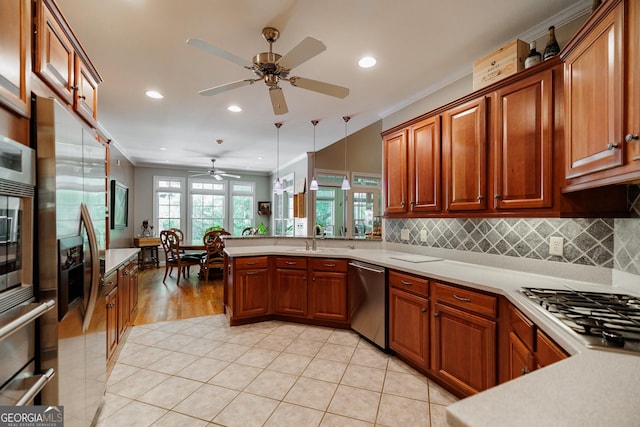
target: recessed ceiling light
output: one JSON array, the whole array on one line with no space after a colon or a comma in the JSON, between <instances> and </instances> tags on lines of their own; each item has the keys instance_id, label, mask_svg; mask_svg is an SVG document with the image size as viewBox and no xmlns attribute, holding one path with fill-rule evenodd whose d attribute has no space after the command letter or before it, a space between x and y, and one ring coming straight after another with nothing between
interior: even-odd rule
<instances>
[{"instance_id":1,"label":"recessed ceiling light","mask_svg":"<svg viewBox=\"0 0 640 427\"><path fill-rule=\"evenodd\" d=\"M233 105L232 105L227 108L227 109L232 112L241 112L242 110L239 106Z\"/></svg>"},{"instance_id":2,"label":"recessed ceiling light","mask_svg":"<svg viewBox=\"0 0 640 427\"><path fill-rule=\"evenodd\" d=\"M362 68L369 68L373 67L376 63L377 62L375 58L368 56L362 58L358 61L358 65Z\"/></svg>"},{"instance_id":3,"label":"recessed ceiling light","mask_svg":"<svg viewBox=\"0 0 640 427\"><path fill-rule=\"evenodd\" d=\"M263 157L259 157L256 159L261 160L263 159Z\"/></svg>"},{"instance_id":4,"label":"recessed ceiling light","mask_svg":"<svg viewBox=\"0 0 640 427\"><path fill-rule=\"evenodd\" d=\"M168 148L162 147L160 148L159 149L159 150L164 151L168 150L166 149Z\"/></svg>"},{"instance_id":5,"label":"recessed ceiling light","mask_svg":"<svg viewBox=\"0 0 640 427\"><path fill-rule=\"evenodd\" d=\"M163 95L157 91L153 90L150 90L145 92L146 96L147 96L154 99L162 99L163 97Z\"/></svg>"}]
</instances>

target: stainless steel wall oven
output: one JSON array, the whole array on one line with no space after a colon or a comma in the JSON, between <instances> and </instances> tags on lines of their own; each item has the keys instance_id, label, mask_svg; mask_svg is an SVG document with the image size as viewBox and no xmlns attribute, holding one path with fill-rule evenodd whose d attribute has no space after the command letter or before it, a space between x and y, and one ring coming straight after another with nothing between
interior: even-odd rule
<instances>
[{"instance_id":1,"label":"stainless steel wall oven","mask_svg":"<svg viewBox=\"0 0 640 427\"><path fill-rule=\"evenodd\" d=\"M55 370L49 369L43 375L39 375L39 362L36 350L38 324L40 316L54 307L56 301L50 300L40 303L36 302L33 283L34 200L35 186L35 153L30 148L0 135L0 405L19 405L32 404L40 391L53 376Z\"/></svg>"}]
</instances>

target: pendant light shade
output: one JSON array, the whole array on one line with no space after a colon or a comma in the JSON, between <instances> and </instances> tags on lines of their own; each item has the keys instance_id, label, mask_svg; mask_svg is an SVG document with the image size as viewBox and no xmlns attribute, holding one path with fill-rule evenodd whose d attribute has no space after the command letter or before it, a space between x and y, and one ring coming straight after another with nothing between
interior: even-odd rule
<instances>
[{"instance_id":1,"label":"pendant light shade","mask_svg":"<svg viewBox=\"0 0 640 427\"><path fill-rule=\"evenodd\" d=\"M312 179L309 186L309 190L312 191L317 191L318 189L318 182L315 176L316 154L316 125L318 124L318 120L312 120L311 122L314 128L313 129L313 170Z\"/></svg>"},{"instance_id":2,"label":"pendant light shade","mask_svg":"<svg viewBox=\"0 0 640 427\"><path fill-rule=\"evenodd\" d=\"M277 158L276 175L277 177L273 185L273 188L274 192L279 193L283 191L283 185L279 178L279 130L283 123L279 122L274 124L277 130Z\"/></svg>"},{"instance_id":3,"label":"pendant light shade","mask_svg":"<svg viewBox=\"0 0 640 427\"><path fill-rule=\"evenodd\" d=\"M345 136L344 147L345 159L344 163L345 167L345 173L347 173L347 123L350 119L350 116L343 116L343 119L345 123ZM351 189L350 182L349 182L347 174L345 174L345 175L342 182L341 187L342 190L349 190Z\"/></svg>"}]
</instances>

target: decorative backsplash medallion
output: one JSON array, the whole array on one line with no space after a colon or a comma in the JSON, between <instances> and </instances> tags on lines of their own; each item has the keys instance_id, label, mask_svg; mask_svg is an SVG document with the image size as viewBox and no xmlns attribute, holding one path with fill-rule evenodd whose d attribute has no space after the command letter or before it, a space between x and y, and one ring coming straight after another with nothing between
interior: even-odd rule
<instances>
[{"instance_id":1,"label":"decorative backsplash medallion","mask_svg":"<svg viewBox=\"0 0 640 427\"><path fill-rule=\"evenodd\" d=\"M462 219L454 218L430 219L385 219L385 240L391 242L502 255L612 268L614 264L613 256L614 250L614 219L501 218L468 218ZM548 254L550 236L560 236L565 238L563 256L552 256ZM401 240L401 229L409 229L409 240ZM421 231L426 231L426 241L421 240Z\"/></svg>"}]
</instances>

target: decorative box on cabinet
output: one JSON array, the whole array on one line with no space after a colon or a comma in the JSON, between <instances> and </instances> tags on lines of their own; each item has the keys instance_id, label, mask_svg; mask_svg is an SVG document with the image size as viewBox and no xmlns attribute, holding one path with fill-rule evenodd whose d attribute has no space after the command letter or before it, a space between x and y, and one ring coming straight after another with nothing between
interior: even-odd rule
<instances>
[{"instance_id":1,"label":"decorative box on cabinet","mask_svg":"<svg viewBox=\"0 0 640 427\"><path fill-rule=\"evenodd\" d=\"M2 42L0 46L0 89L0 104L25 117L29 117L30 113L31 50L31 0L3 0L0 4L0 38Z\"/></svg>"},{"instance_id":2,"label":"decorative box on cabinet","mask_svg":"<svg viewBox=\"0 0 640 427\"><path fill-rule=\"evenodd\" d=\"M496 369L497 333L496 321L497 311L497 297L464 288L433 282L431 298L433 318L431 333L431 372L436 378L445 383L462 396L468 396L487 389L495 385L497 381Z\"/></svg>"},{"instance_id":3,"label":"decorative box on cabinet","mask_svg":"<svg viewBox=\"0 0 640 427\"><path fill-rule=\"evenodd\" d=\"M91 125L95 126L97 122L97 87L102 79L88 57L65 19L52 0L37 0L36 13L35 59L34 70L42 80L48 84L54 91L84 119Z\"/></svg>"},{"instance_id":4,"label":"decorative box on cabinet","mask_svg":"<svg viewBox=\"0 0 640 427\"><path fill-rule=\"evenodd\" d=\"M429 325L430 327L428 292L429 281L426 279L391 270L388 275L389 293L389 346L398 356L408 360L424 371L428 370L429 358Z\"/></svg>"}]
</instances>

